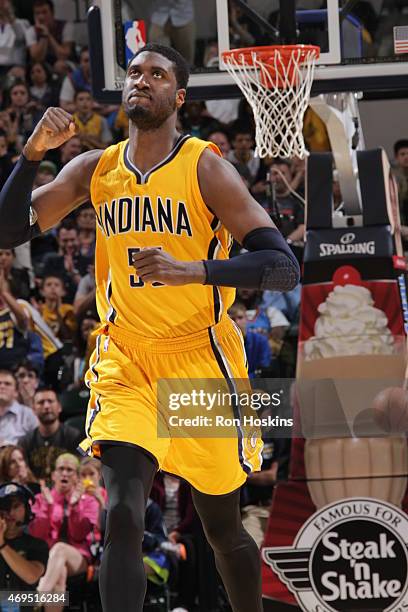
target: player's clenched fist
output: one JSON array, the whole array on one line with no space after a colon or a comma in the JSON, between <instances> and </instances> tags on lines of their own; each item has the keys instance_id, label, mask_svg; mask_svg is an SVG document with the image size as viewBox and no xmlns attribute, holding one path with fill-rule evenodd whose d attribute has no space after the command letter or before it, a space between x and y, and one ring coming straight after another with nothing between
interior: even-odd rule
<instances>
[{"instance_id":1,"label":"player's clenched fist","mask_svg":"<svg viewBox=\"0 0 408 612\"><path fill-rule=\"evenodd\" d=\"M76 127L72 115L60 108L54 107L49 107L46 111L41 119L36 126L24 149L24 153L27 159L39 159L47 150L57 148L71 138L76 132Z\"/></svg>"},{"instance_id":2,"label":"player's clenched fist","mask_svg":"<svg viewBox=\"0 0 408 612\"><path fill-rule=\"evenodd\" d=\"M177 260L161 249L155 248L146 248L133 255L133 264L139 277L146 283L160 282L161 283L174 286L195 283L205 283L205 269L202 262L186 262Z\"/></svg>"}]
</instances>

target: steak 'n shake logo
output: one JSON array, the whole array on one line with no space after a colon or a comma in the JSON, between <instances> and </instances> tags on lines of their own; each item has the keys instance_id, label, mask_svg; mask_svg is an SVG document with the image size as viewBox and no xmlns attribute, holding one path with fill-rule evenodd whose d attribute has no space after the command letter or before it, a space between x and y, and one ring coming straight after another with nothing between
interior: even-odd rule
<instances>
[{"instance_id":1,"label":"steak 'n shake logo","mask_svg":"<svg viewBox=\"0 0 408 612\"><path fill-rule=\"evenodd\" d=\"M306 612L347 612L366 611L403 612L408 610L407 576L408 566L408 518L400 509L390 504L372 498L350 498L327 506L311 516L296 536L293 546L281 548L264 548L262 552L263 559L294 594L302 610Z\"/></svg>"},{"instance_id":2,"label":"steak 'n shake logo","mask_svg":"<svg viewBox=\"0 0 408 612\"><path fill-rule=\"evenodd\" d=\"M340 237L339 243L320 243L320 257L321 257L356 254L362 254L375 255L375 241L371 240L366 242L355 242L355 233L349 232Z\"/></svg>"}]
</instances>

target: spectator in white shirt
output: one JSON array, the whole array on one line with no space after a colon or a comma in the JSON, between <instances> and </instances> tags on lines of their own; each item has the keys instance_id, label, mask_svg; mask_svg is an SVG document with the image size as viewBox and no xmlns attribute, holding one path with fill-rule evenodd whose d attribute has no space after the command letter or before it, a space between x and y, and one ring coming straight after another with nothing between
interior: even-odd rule
<instances>
[{"instance_id":1,"label":"spectator in white shirt","mask_svg":"<svg viewBox=\"0 0 408 612\"><path fill-rule=\"evenodd\" d=\"M54 14L54 5L52 0L34 0L33 6L35 25L33 29L35 37L35 44L30 47L30 54L33 61L46 62L52 66L59 60L65 60L72 59L72 55L74 47L74 30L73 23L55 19Z\"/></svg>"},{"instance_id":2,"label":"spectator in white shirt","mask_svg":"<svg viewBox=\"0 0 408 612\"><path fill-rule=\"evenodd\" d=\"M10 0L0 0L0 73L4 74L11 66L15 65L24 66L26 62L26 49L31 48L35 41L35 35L27 20L19 19L15 18L13 7Z\"/></svg>"},{"instance_id":3,"label":"spectator in white shirt","mask_svg":"<svg viewBox=\"0 0 408 612\"><path fill-rule=\"evenodd\" d=\"M12 373L6 370L0 370L0 445L11 444L17 444L18 439L38 426L38 420L31 408L17 402L17 387L15 378Z\"/></svg>"}]
</instances>

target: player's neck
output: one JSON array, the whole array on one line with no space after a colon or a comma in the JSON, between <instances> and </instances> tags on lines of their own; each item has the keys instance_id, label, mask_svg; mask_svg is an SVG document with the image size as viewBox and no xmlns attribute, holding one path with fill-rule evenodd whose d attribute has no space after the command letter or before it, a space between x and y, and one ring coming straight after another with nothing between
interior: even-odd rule
<instances>
[{"instance_id":1,"label":"player's neck","mask_svg":"<svg viewBox=\"0 0 408 612\"><path fill-rule=\"evenodd\" d=\"M173 148L176 141L179 135L176 130L174 121L166 121L163 125L156 129L152 130L138 130L131 122L129 132L129 157L132 163L142 172L146 172L166 158Z\"/></svg>"}]
</instances>

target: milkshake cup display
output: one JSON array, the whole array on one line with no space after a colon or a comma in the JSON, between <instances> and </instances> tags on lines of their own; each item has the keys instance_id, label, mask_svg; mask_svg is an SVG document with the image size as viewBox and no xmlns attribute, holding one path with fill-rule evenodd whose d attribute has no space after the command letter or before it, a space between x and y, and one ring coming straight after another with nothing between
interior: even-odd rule
<instances>
[{"instance_id":1,"label":"milkshake cup display","mask_svg":"<svg viewBox=\"0 0 408 612\"><path fill-rule=\"evenodd\" d=\"M396 372L396 359L403 369L401 344L390 329L387 314L375 305L371 291L361 283L357 284L345 283L334 286L325 299L318 306L312 335L303 343L302 358L299 366L302 378L318 378L317 373L324 378L329 373L333 380L333 388L337 393L337 409L335 417L334 399L324 406L315 405L312 419L310 410L303 414L305 437L305 466L310 495L317 508L344 498L362 495L379 499L400 506L407 484L407 470L408 456L405 436L372 437L366 432L364 437L353 437L353 425L359 414L370 406L370 399L381 386L381 378ZM338 437L333 433L319 438L317 425L321 426L326 421L333 431L338 431ZM350 378L345 384L335 378ZM362 394L357 393L355 378L360 391L364 390ZM346 393L354 388L354 393Z\"/></svg>"},{"instance_id":2,"label":"milkshake cup display","mask_svg":"<svg viewBox=\"0 0 408 612\"><path fill-rule=\"evenodd\" d=\"M341 499L353 497L368 497L382 500L400 507L407 485L406 477L408 456L406 438L394 436L382 438L333 438L306 440L304 457L309 493L317 509Z\"/></svg>"},{"instance_id":3,"label":"milkshake cup display","mask_svg":"<svg viewBox=\"0 0 408 612\"><path fill-rule=\"evenodd\" d=\"M327 300L318 306L319 316L316 321L313 336L304 343L304 359L308 361L315 359L352 355L371 355L375 354L388 355L394 353L394 339L388 326L388 321L384 312L373 305L374 301L370 291L365 287L348 284L344 286L338 285L328 294Z\"/></svg>"}]
</instances>

